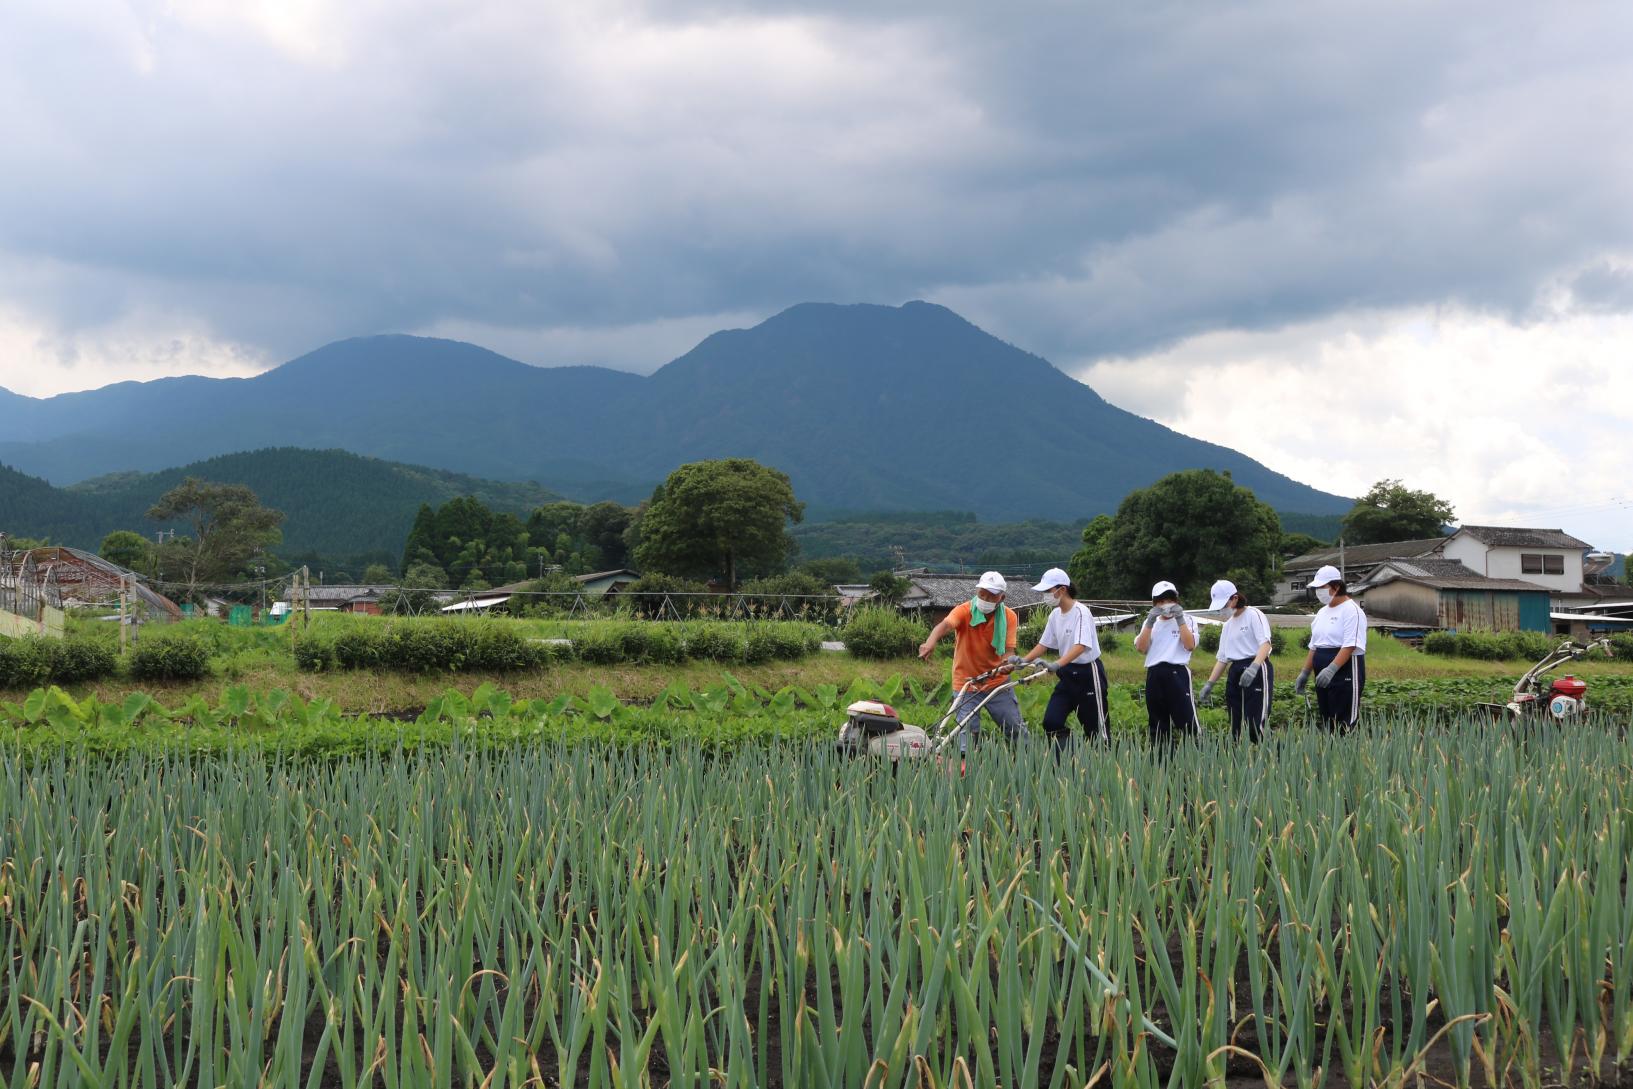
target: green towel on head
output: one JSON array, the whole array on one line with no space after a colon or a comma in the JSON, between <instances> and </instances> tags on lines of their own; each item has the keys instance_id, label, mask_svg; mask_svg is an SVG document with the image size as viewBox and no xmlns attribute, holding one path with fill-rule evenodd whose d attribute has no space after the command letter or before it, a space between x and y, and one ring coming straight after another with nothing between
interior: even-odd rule
<instances>
[{"instance_id":1,"label":"green towel on head","mask_svg":"<svg viewBox=\"0 0 1633 1089\"><path fill-rule=\"evenodd\" d=\"M989 616L994 618L992 644L996 653L1001 656L1006 652L1007 626L1007 612L1003 603L987 603L977 597L971 601L971 627L978 626ZM983 612L980 606L992 604L992 609L990 613Z\"/></svg>"}]
</instances>

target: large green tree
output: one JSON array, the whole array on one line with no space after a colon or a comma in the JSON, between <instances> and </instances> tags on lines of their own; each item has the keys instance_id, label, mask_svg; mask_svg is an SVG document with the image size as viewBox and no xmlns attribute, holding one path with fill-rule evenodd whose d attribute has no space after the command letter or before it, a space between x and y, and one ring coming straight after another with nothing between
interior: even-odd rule
<instances>
[{"instance_id":1,"label":"large green tree","mask_svg":"<svg viewBox=\"0 0 1633 1089\"><path fill-rule=\"evenodd\" d=\"M159 561L170 580L186 587L186 597L197 600L201 585L236 581L245 575L250 562L280 541L283 512L262 506L254 491L243 485L214 483L190 477L164 495L146 514L155 523L184 523L189 532L165 543Z\"/></svg>"},{"instance_id":2,"label":"large green tree","mask_svg":"<svg viewBox=\"0 0 1633 1089\"><path fill-rule=\"evenodd\" d=\"M643 572L706 578L720 576L734 589L743 573L769 574L783 569L794 546L787 527L802 520L804 505L796 499L787 475L749 459L735 458L691 463L677 468L655 491L640 519L636 560Z\"/></svg>"},{"instance_id":3,"label":"large green tree","mask_svg":"<svg viewBox=\"0 0 1633 1089\"><path fill-rule=\"evenodd\" d=\"M1267 601L1279 568L1280 522L1276 512L1246 488L1236 485L1227 474L1204 469L1177 472L1125 497L1114 517L1099 516L1084 530L1084 545L1070 560L1070 572L1081 593L1099 597L1146 598L1155 582L1165 579L1176 582L1184 600L1194 605L1205 603L1211 583L1221 576L1234 581L1251 600Z\"/></svg>"},{"instance_id":4,"label":"large green tree","mask_svg":"<svg viewBox=\"0 0 1633 1089\"><path fill-rule=\"evenodd\" d=\"M138 533L128 530L117 530L105 535L97 552L102 558L128 569L146 573L150 571L154 544Z\"/></svg>"},{"instance_id":5,"label":"large green tree","mask_svg":"<svg viewBox=\"0 0 1633 1089\"><path fill-rule=\"evenodd\" d=\"M1384 479L1374 484L1343 519L1343 537L1347 544L1369 544L1437 537L1443 535L1445 526L1455 518L1451 504L1427 491L1409 489L1400 480Z\"/></svg>"}]
</instances>

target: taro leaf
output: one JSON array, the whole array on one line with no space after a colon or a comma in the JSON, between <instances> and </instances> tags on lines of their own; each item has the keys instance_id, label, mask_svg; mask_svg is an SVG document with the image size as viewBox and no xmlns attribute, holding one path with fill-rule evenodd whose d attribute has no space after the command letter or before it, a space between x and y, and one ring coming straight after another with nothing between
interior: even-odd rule
<instances>
[{"instance_id":1,"label":"taro leaf","mask_svg":"<svg viewBox=\"0 0 1633 1089\"><path fill-rule=\"evenodd\" d=\"M773 714L780 717L790 715L796 708L796 693L791 687L785 687L778 692L770 700L767 709Z\"/></svg>"},{"instance_id":2,"label":"taro leaf","mask_svg":"<svg viewBox=\"0 0 1633 1089\"><path fill-rule=\"evenodd\" d=\"M502 690L496 690L490 697L488 701L488 710L494 719L507 719L512 715L514 702L509 692Z\"/></svg>"},{"instance_id":3,"label":"taro leaf","mask_svg":"<svg viewBox=\"0 0 1633 1089\"><path fill-rule=\"evenodd\" d=\"M731 696L731 691L723 686L716 686L697 694L693 705L699 710L716 715L724 713L727 709Z\"/></svg>"},{"instance_id":4,"label":"taro leaf","mask_svg":"<svg viewBox=\"0 0 1633 1089\"><path fill-rule=\"evenodd\" d=\"M250 696L248 689L241 685L235 685L227 688L223 694L221 709L225 714L236 720L245 715L249 708Z\"/></svg>"},{"instance_id":5,"label":"taro leaf","mask_svg":"<svg viewBox=\"0 0 1633 1089\"><path fill-rule=\"evenodd\" d=\"M858 677L851 684L842 698L843 702L847 705L860 700L870 700L878 698L877 686L867 679Z\"/></svg>"},{"instance_id":6,"label":"taro leaf","mask_svg":"<svg viewBox=\"0 0 1633 1089\"><path fill-rule=\"evenodd\" d=\"M591 690L586 699L586 704L589 710L596 718L604 720L611 718L619 706L619 702L616 696L606 687L598 685Z\"/></svg>"},{"instance_id":7,"label":"taro leaf","mask_svg":"<svg viewBox=\"0 0 1633 1089\"><path fill-rule=\"evenodd\" d=\"M25 699L22 706L23 718L30 723L38 723L43 717L47 708L48 698L47 689L34 689Z\"/></svg>"},{"instance_id":8,"label":"taro leaf","mask_svg":"<svg viewBox=\"0 0 1633 1089\"><path fill-rule=\"evenodd\" d=\"M879 696L886 702L891 703L898 701L903 693L905 678L901 675L897 675L884 682Z\"/></svg>"},{"instance_id":9,"label":"taro leaf","mask_svg":"<svg viewBox=\"0 0 1633 1089\"><path fill-rule=\"evenodd\" d=\"M663 706L667 705L677 709L688 710L695 706L695 697L690 690L679 682L673 682L660 693L654 702L654 706Z\"/></svg>"},{"instance_id":10,"label":"taro leaf","mask_svg":"<svg viewBox=\"0 0 1633 1089\"><path fill-rule=\"evenodd\" d=\"M151 696L143 692L131 692L125 699L119 709L119 718L123 726L130 727L136 725L143 715L147 712L154 702Z\"/></svg>"},{"instance_id":11,"label":"taro leaf","mask_svg":"<svg viewBox=\"0 0 1633 1089\"><path fill-rule=\"evenodd\" d=\"M797 705L806 708L815 708L819 706L817 699L810 691L799 686L788 686L784 691L791 693Z\"/></svg>"},{"instance_id":12,"label":"taro leaf","mask_svg":"<svg viewBox=\"0 0 1633 1089\"><path fill-rule=\"evenodd\" d=\"M839 689L837 685L824 683L815 686L812 691L814 698L813 706L830 711L837 710L839 703Z\"/></svg>"},{"instance_id":13,"label":"taro leaf","mask_svg":"<svg viewBox=\"0 0 1633 1089\"><path fill-rule=\"evenodd\" d=\"M497 690L491 682L484 682L475 689L470 698L471 707L478 713L487 710L491 710L492 701Z\"/></svg>"},{"instance_id":14,"label":"taro leaf","mask_svg":"<svg viewBox=\"0 0 1633 1089\"><path fill-rule=\"evenodd\" d=\"M577 704L569 693L563 693L548 702L540 700L533 701L535 714L547 717L555 717L578 710Z\"/></svg>"},{"instance_id":15,"label":"taro leaf","mask_svg":"<svg viewBox=\"0 0 1633 1089\"><path fill-rule=\"evenodd\" d=\"M729 671L723 671L723 675L728 686L736 693L747 693L748 689L744 684Z\"/></svg>"}]
</instances>

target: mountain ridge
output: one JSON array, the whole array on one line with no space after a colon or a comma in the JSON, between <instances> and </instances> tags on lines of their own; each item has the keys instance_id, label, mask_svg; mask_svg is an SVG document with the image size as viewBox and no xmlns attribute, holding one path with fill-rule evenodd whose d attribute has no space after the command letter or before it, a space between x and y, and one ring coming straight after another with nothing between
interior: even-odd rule
<instances>
[{"instance_id":1,"label":"mountain ridge","mask_svg":"<svg viewBox=\"0 0 1633 1089\"><path fill-rule=\"evenodd\" d=\"M536 484L490 481L443 470L394 462L338 450L308 450L286 447L242 452L151 473L125 471L92 478L61 489L0 464L0 528L16 536L40 537L94 551L105 534L119 528L147 532L160 527L146 520L145 513L163 493L189 477L250 486L264 504L286 512L281 553L317 552L337 556L382 552L396 559L421 503L439 504L469 494L495 509L523 515L562 496Z\"/></svg>"},{"instance_id":2,"label":"mountain ridge","mask_svg":"<svg viewBox=\"0 0 1633 1089\"><path fill-rule=\"evenodd\" d=\"M1125 493L1180 468L1224 469L1279 510L1324 514L1347 510L1349 501L1299 483L1225 447L1185 436L1115 406L1041 357L1006 343L936 303L912 302L899 307L804 302L749 328L717 331L648 376L590 366L538 368L462 342L395 334L335 341L250 379L204 379L163 388L144 382L17 404L0 401L0 461L54 481L68 482L123 469L157 470L244 449L277 446L335 449L499 480L535 479L577 499L639 499L679 463L711 457L749 456L789 473L800 496L817 507L861 509L977 509L985 520L1078 519L1114 509ZM6 424L21 413L30 419L13 430Z\"/></svg>"}]
</instances>

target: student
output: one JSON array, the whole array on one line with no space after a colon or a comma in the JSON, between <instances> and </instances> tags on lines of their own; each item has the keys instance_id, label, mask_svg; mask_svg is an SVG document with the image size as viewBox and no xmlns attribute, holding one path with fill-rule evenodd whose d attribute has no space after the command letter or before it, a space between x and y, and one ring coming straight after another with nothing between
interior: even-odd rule
<instances>
[{"instance_id":1,"label":"student","mask_svg":"<svg viewBox=\"0 0 1633 1089\"><path fill-rule=\"evenodd\" d=\"M1008 584L997 571L987 571L979 578L975 597L954 607L919 648L919 656L927 661L942 638L952 632L955 640L952 681L956 691L973 677L1002 667L1017 649L1018 615L1003 603ZM980 728L979 706L1010 740L1021 740L1025 735L1024 724L1013 687L986 699L991 690L1007 683L1005 675L995 675L977 688L971 688L955 705L955 721L963 725L960 738L961 750L969 738L978 736Z\"/></svg>"},{"instance_id":2,"label":"student","mask_svg":"<svg viewBox=\"0 0 1633 1089\"><path fill-rule=\"evenodd\" d=\"M1145 698L1148 715L1148 731L1153 743L1172 744L1177 736L1197 736L1200 732L1188 663L1197 643L1197 622L1185 613L1173 582L1159 581L1152 588L1153 606L1135 640L1135 648L1145 654L1146 675Z\"/></svg>"},{"instance_id":3,"label":"student","mask_svg":"<svg viewBox=\"0 0 1633 1089\"><path fill-rule=\"evenodd\" d=\"M1262 740L1271 702L1274 679L1273 664L1270 660L1272 645L1269 623L1262 610L1248 605L1236 586L1228 580L1219 580L1212 586L1210 610L1223 613L1224 619L1215 666L1200 693L1200 704L1210 704L1215 684L1227 670L1225 697L1230 717L1233 738L1240 738L1245 723L1249 739L1255 743Z\"/></svg>"},{"instance_id":4,"label":"student","mask_svg":"<svg viewBox=\"0 0 1633 1089\"><path fill-rule=\"evenodd\" d=\"M1295 692L1302 695L1314 670L1320 721L1324 729L1341 732L1352 728L1358 723L1361 697L1365 682L1365 657L1361 650L1365 637L1365 618L1359 607L1349 596L1341 572L1329 564L1321 568L1310 583L1323 605L1312 620L1309 652L1295 684Z\"/></svg>"},{"instance_id":5,"label":"student","mask_svg":"<svg viewBox=\"0 0 1633 1089\"><path fill-rule=\"evenodd\" d=\"M1051 598L1055 605L1047 620L1039 642L1019 661L1030 662L1044 656L1046 650L1053 650L1059 658L1043 663L1058 679L1044 713L1043 728L1058 752L1066 750L1070 741L1069 717L1074 711L1087 737L1100 741L1108 740L1109 728L1107 677L1091 609L1076 600L1076 590L1065 570L1052 567L1032 589Z\"/></svg>"}]
</instances>

